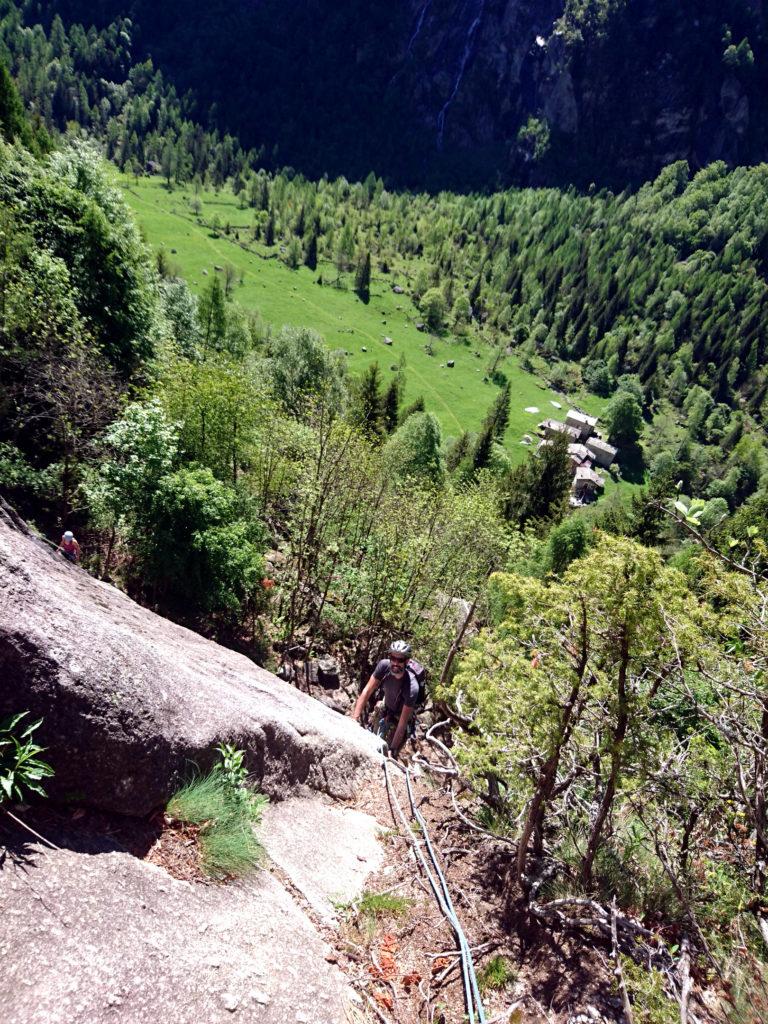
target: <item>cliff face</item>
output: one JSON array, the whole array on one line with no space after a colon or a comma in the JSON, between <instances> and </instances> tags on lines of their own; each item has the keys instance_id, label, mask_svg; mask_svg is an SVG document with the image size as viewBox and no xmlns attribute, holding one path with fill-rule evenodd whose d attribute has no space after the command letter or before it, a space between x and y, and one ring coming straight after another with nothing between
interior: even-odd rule
<instances>
[{"instance_id":1,"label":"cliff face","mask_svg":"<svg viewBox=\"0 0 768 1024\"><path fill-rule=\"evenodd\" d=\"M316 0L193 0L171 5L103 0L95 7L78 0L58 0L64 17L107 20L120 12L136 18L136 46L166 70L181 91L192 88L198 99L198 116L206 121L214 104L213 118L240 136L247 145L262 146L265 161L292 165L313 175L342 173L359 178L372 169L399 185L463 187L501 182L626 186L651 177L670 160L688 159L695 168L718 158L735 164L763 159L768 151L765 22L762 0L394 0L389 4L340 1L332 6Z\"/></svg>"},{"instance_id":2,"label":"cliff face","mask_svg":"<svg viewBox=\"0 0 768 1024\"><path fill-rule=\"evenodd\" d=\"M695 168L720 158L735 165L765 156L765 137L760 128L764 104L762 97L764 15L761 4L670 3L665 0L607 0L580 5L583 13L573 14L576 5L558 0L448 0L411 3L412 31L399 56L398 89L415 110L436 157L483 150L504 176L522 182L587 184L591 180L619 187L653 177L665 163L686 158Z\"/></svg>"}]
</instances>

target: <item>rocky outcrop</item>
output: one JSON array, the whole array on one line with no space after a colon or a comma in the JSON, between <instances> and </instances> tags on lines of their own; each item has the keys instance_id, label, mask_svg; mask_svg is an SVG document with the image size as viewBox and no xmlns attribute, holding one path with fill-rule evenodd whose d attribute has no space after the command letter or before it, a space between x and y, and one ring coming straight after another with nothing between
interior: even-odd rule
<instances>
[{"instance_id":1,"label":"rocky outcrop","mask_svg":"<svg viewBox=\"0 0 768 1024\"><path fill-rule=\"evenodd\" d=\"M99 815L47 822L46 837L62 849L43 849L24 831L5 821L0 869L0 1019L6 1024L154 1024L160 1020L180 1024L212 1024L229 1020L262 1024L330 1024L351 1019L355 997L337 963L334 947L335 903L354 900L362 893L367 876L381 865L383 852L376 820L358 811L315 798L293 799L267 808L262 836L267 854L262 870L236 883L203 885L174 879L161 868L134 858L110 838L91 831L84 822Z\"/></svg>"},{"instance_id":2,"label":"rocky outcrop","mask_svg":"<svg viewBox=\"0 0 768 1024\"><path fill-rule=\"evenodd\" d=\"M7 506L0 505L0 716L26 710L44 719L38 736L56 773L46 788L52 796L126 814L141 815L163 804L194 764L204 768L213 761L215 744L230 741L247 750L248 764L259 786L274 799L309 788L341 798L351 796L362 775L377 762L376 741L351 720L335 713L246 659L142 608L114 587L96 580L64 560L12 518Z\"/></svg>"},{"instance_id":3,"label":"rocky outcrop","mask_svg":"<svg viewBox=\"0 0 768 1024\"><path fill-rule=\"evenodd\" d=\"M0 953L4 966L0 983L0 1018L7 1024L98 1024L110 1021L138 1024L172 1021L176 1024L215 1024L230 1020L276 1024L298 1021L331 1024L344 1020L348 989L341 972L324 961L330 949L285 889L265 870L250 880L231 886L195 885L169 877L162 869L115 850L92 855L69 851L32 851L27 847L24 858L10 856L0 870L0 907L4 926L0 932Z\"/></svg>"},{"instance_id":4,"label":"rocky outcrop","mask_svg":"<svg viewBox=\"0 0 768 1024\"><path fill-rule=\"evenodd\" d=\"M410 0L410 15L414 30L399 54L400 65L393 80L421 121L424 140L432 136L436 149L454 158L460 153L480 152L504 174L521 183L597 183L620 187L654 176L666 163L685 158L696 168L719 158L734 164L764 156L765 138L755 127L753 108L763 104L759 51L765 27L761 5L717 4L606 2L595 0L566 12L563 0L507 0L497 3L480 0ZM547 139L534 160L519 133L530 117L540 123Z\"/></svg>"}]
</instances>

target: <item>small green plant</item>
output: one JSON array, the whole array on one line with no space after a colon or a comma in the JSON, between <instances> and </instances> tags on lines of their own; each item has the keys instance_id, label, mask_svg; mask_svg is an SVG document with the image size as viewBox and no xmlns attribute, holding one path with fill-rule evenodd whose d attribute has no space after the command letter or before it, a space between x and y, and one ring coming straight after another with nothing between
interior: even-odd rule
<instances>
[{"instance_id":1,"label":"small green plant","mask_svg":"<svg viewBox=\"0 0 768 1024\"><path fill-rule=\"evenodd\" d=\"M45 750L33 742L32 735L41 724L42 719L25 726L21 731L17 731L20 724L29 712L23 712L0 721L0 803L7 799L21 801L24 797L25 790L45 797L41 782L44 778L52 776L54 772L50 765L37 756Z\"/></svg>"},{"instance_id":2,"label":"small green plant","mask_svg":"<svg viewBox=\"0 0 768 1024\"><path fill-rule=\"evenodd\" d=\"M389 893L377 893L369 891L365 891L360 898L357 905L358 915L372 919L379 919L385 917L399 918L405 915L410 905L410 900L404 897L399 897Z\"/></svg>"},{"instance_id":3,"label":"small green plant","mask_svg":"<svg viewBox=\"0 0 768 1024\"><path fill-rule=\"evenodd\" d=\"M676 1024L679 1019L679 1005L667 996L664 989L664 979L660 972L652 969L648 970L636 964L631 957L622 955L621 960L626 986L632 1002L635 1024Z\"/></svg>"},{"instance_id":4,"label":"small green plant","mask_svg":"<svg viewBox=\"0 0 768 1024\"><path fill-rule=\"evenodd\" d=\"M516 977L516 972L508 960L500 955L496 955L485 965L478 974L478 982L481 992L496 991L503 989L514 981Z\"/></svg>"},{"instance_id":5,"label":"small green plant","mask_svg":"<svg viewBox=\"0 0 768 1024\"><path fill-rule=\"evenodd\" d=\"M234 789L239 789L245 786L248 774L244 761L245 752L231 744L220 744L215 748L221 759L221 770L229 785Z\"/></svg>"},{"instance_id":6,"label":"small green plant","mask_svg":"<svg viewBox=\"0 0 768 1024\"><path fill-rule=\"evenodd\" d=\"M355 900L349 903L334 903L335 907L345 914L351 934L355 941L370 942L376 933L378 923L385 919L396 919L405 916L412 902L408 899L388 893L377 893L370 891L365 891Z\"/></svg>"},{"instance_id":7,"label":"small green plant","mask_svg":"<svg viewBox=\"0 0 768 1024\"><path fill-rule=\"evenodd\" d=\"M202 867L209 875L239 877L253 869L261 860L263 849L253 831L253 825L259 823L266 798L253 792L245 784L247 773L243 763L244 752L231 745L217 747L222 759L208 774L195 777L181 788L170 800L167 809L168 816L184 822L199 825Z\"/></svg>"}]
</instances>

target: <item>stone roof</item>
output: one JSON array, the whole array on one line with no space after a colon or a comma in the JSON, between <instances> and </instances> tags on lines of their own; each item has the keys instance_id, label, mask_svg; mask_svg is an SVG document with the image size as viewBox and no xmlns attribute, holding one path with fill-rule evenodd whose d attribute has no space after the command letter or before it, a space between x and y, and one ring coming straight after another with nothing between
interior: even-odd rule
<instances>
[{"instance_id":1,"label":"stone roof","mask_svg":"<svg viewBox=\"0 0 768 1024\"><path fill-rule=\"evenodd\" d=\"M586 447L602 452L606 454L610 454L613 459L617 455L618 449L612 446L600 438L592 437L586 441Z\"/></svg>"},{"instance_id":2,"label":"stone roof","mask_svg":"<svg viewBox=\"0 0 768 1024\"><path fill-rule=\"evenodd\" d=\"M598 417L593 417L574 409L570 409L567 413L566 420L572 420L580 424L594 428L596 427L598 421Z\"/></svg>"},{"instance_id":3,"label":"stone roof","mask_svg":"<svg viewBox=\"0 0 768 1024\"><path fill-rule=\"evenodd\" d=\"M558 420L552 419L546 419L537 426L542 430L566 434L576 440L581 436L577 429L566 424Z\"/></svg>"},{"instance_id":4,"label":"stone roof","mask_svg":"<svg viewBox=\"0 0 768 1024\"><path fill-rule=\"evenodd\" d=\"M575 480L577 483L582 482L591 484L597 487L604 487L604 478L602 477L589 467L581 466L576 469Z\"/></svg>"},{"instance_id":5,"label":"stone roof","mask_svg":"<svg viewBox=\"0 0 768 1024\"><path fill-rule=\"evenodd\" d=\"M570 443L568 446L568 454L582 462L593 457L586 445L581 443Z\"/></svg>"}]
</instances>

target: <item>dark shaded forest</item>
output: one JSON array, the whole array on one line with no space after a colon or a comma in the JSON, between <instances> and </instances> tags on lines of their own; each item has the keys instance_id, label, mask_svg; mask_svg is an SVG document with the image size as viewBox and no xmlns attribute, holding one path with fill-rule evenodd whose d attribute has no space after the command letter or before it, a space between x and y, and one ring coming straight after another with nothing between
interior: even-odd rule
<instances>
[{"instance_id":1,"label":"dark shaded forest","mask_svg":"<svg viewBox=\"0 0 768 1024\"><path fill-rule=\"evenodd\" d=\"M133 61L152 59L182 94L195 93L194 117L205 127L235 134L246 148L261 148L269 170L291 165L314 179L326 174L363 179L372 169L394 187L465 190L519 184L623 188L655 177L664 165L683 158L695 169L720 158L731 166L765 159L768 90L765 13L761 4L735 0L701 2L664 0L557 0L508 4L495 0L326 4L313 0L263 0L259 3L188 2L170 5L62 0L48 5L29 0L23 6L30 23L39 20L48 28L56 11L66 20L104 28L118 18L131 18Z\"/></svg>"}]
</instances>

